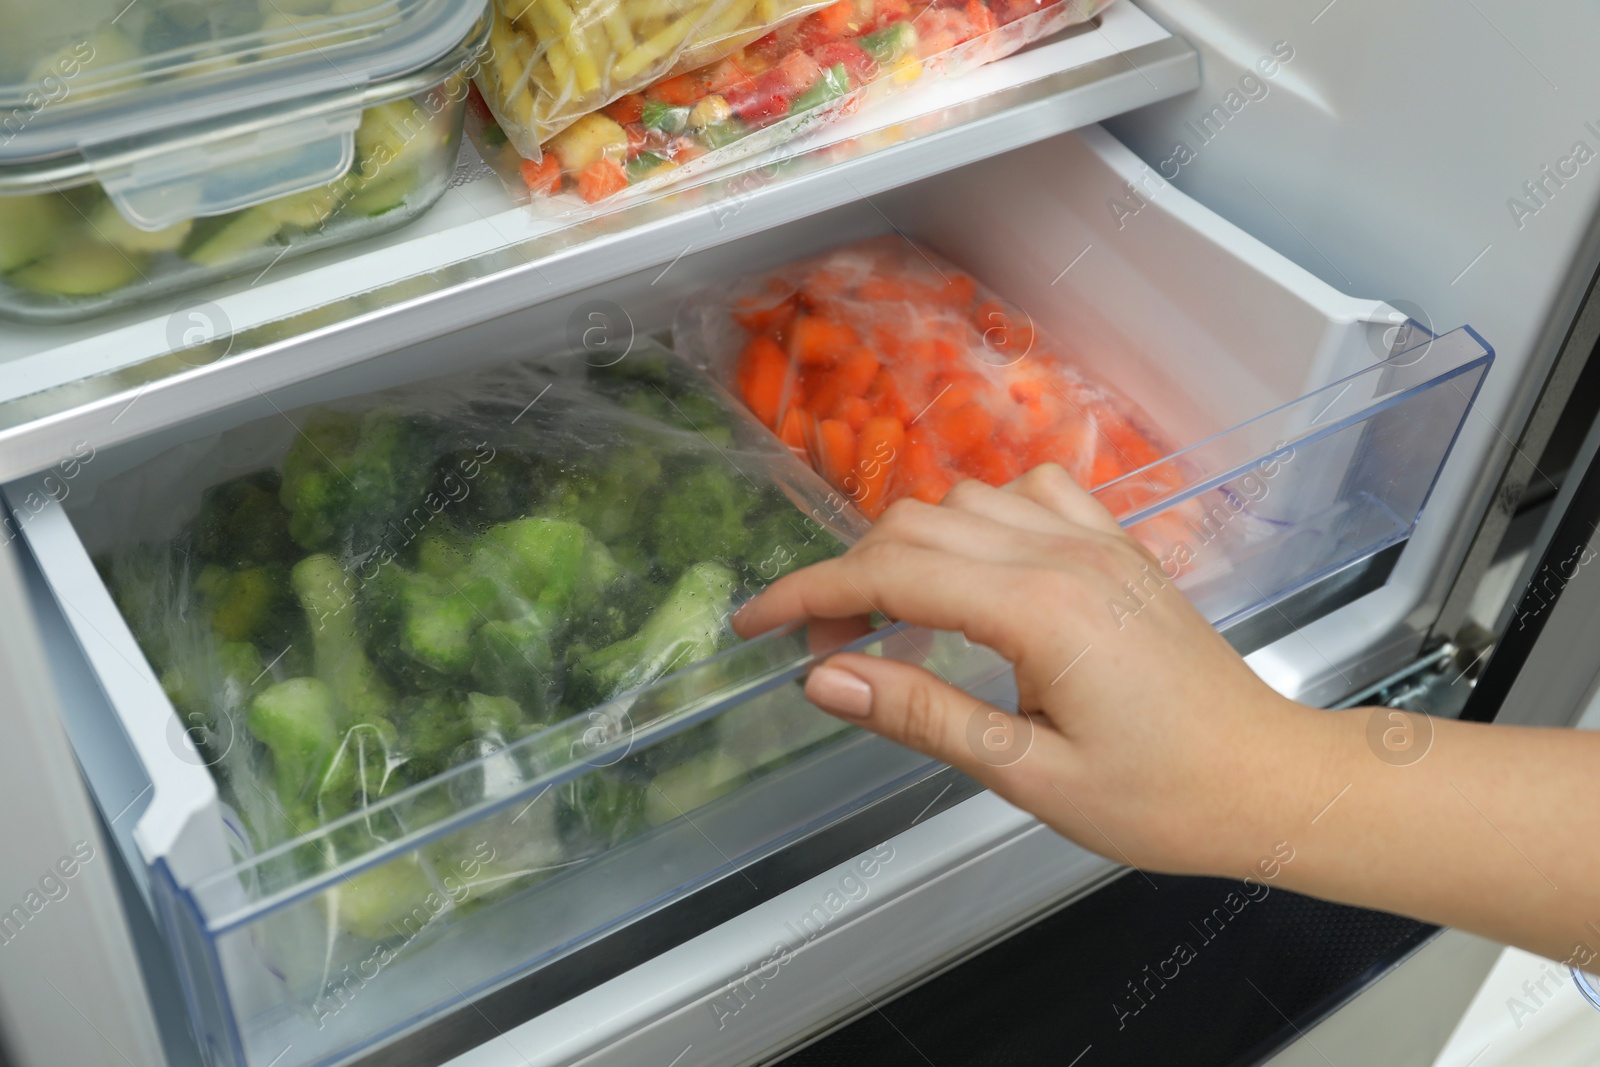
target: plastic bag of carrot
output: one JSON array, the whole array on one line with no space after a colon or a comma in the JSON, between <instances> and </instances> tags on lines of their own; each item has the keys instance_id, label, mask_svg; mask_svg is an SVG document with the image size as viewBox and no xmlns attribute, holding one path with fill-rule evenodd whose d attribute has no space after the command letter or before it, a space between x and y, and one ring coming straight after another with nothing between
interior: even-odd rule
<instances>
[{"instance_id":1,"label":"plastic bag of carrot","mask_svg":"<svg viewBox=\"0 0 1600 1067\"><path fill-rule=\"evenodd\" d=\"M952 264L899 236L887 236L852 244L735 285L710 288L687 300L674 325L674 341L685 355L716 373L768 427L871 519L904 495L936 504L957 481L970 478L999 486L1043 462L1057 462L1120 517L1127 516L1171 494L1186 482L1173 450L1134 403L1068 360L1062 347L1035 327L1030 317Z\"/></svg>"}]
</instances>

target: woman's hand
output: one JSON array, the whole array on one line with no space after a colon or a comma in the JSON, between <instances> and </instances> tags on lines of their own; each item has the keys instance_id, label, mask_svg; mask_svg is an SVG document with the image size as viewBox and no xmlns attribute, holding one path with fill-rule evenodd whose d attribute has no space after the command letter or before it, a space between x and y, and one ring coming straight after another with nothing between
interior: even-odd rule
<instances>
[{"instance_id":1,"label":"woman's hand","mask_svg":"<svg viewBox=\"0 0 1600 1067\"><path fill-rule=\"evenodd\" d=\"M902 499L844 556L786 576L745 607L734 620L740 634L754 635L796 618L853 621L828 624L836 635L866 633L866 616L873 611L918 625L960 631L1013 663L1023 721L978 701L917 666L861 654L836 654L811 672L805 693L819 707L959 768L1085 847L1122 862L1169 871L1246 874L1273 847L1277 815L1306 808L1343 785L1318 769L1331 749L1327 716L1284 699L1262 683L1106 510L1054 464L1040 467L1000 490L972 481L958 484L939 507ZM1011 745L1011 751L981 751L973 736Z\"/></svg>"},{"instance_id":2,"label":"woman's hand","mask_svg":"<svg viewBox=\"0 0 1600 1067\"><path fill-rule=\"evenodd\" d=\"M901 500L846 555L783 577L735 616L735 628L748 636L801 617L832 638L863 634L869 612L967 635L1013 663L1025 721L985 705L918 667L880 657L839 653L812 670L805 692L820 707L957 767L1075 841L1121 863L1175 872L1275 878L1280 887L1462 928L1595 971L1600 961L1600 808L1590 799L1600 759L1600 733L1413 719L1432 739L1415 755L1398 761L1379 743L1399 713L1385 707L1326 712L1295 704L1267 688L1161 573L1156 562L1058 467L1046 465L1001 489L963 482L937 507ZM1010 747L988 748L998 729Z\"/></svg>"}]
</instances>

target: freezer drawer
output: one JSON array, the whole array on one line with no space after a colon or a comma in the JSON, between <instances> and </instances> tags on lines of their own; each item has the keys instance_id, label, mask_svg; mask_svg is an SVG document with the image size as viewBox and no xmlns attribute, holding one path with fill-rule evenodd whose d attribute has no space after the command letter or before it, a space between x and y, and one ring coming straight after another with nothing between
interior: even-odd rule
<instances>
[{"instance_id":1,"label":"freezer drawer","mask_svg":"<svg viewBox=\"0 0 1600 1067\"><path fill-rule=\"evenodd\" d=\"M655 912L938 771L937 766L875 738L853 732L594 855L553 857L527 828L555 791L599 783L688 729L713 720L730 737L773 716L810 716L795 684L812 657L803 629L773 634L381 802L406 815L404 835L341 863L327 861L328 827L257 856L241 855L211 780L93 568L78 528L93 521L96 487L165 449L286 409L437 374L443 361L462 371L565 347L566 325L586 307L617 308L639 333L667 325L680 296L698 284L765 267L832 242L897 228L926 241L1028 309L1154 417L1183 448L1170 458L1184 488L1120 518L1205 543L1170 565L1215 622L1261 612L1327 571L1400 542L1413 524L1492 354L1469 328L1434 338L1393 319L1384 304L1343 297L1175 191L1146 202L1131 222L1106 208L1137 177L1139 162L1101 131L1068 136L681 261L672 275L648 271L302 384L95 456L65 482L59 470L5 486L13 526L26 540L107 701L76 709L68 726L89 782L130 857L177 957L194 1026L213 1062L256 1066L331 1063L397 1038L476 995L532 975L602 938L626 939ZM992 654L957 637L890 630L862 640L886 654L933 661L948 678L1002 707L1015 705L1009 672ZM352 885L417 884L417 873L434 886L391 937L335 932L339 896ZM488 873L495 890L461 894L461 877ZM568 751L567 760L518 760L534 751Z\"/></svg>"}]
</instances>

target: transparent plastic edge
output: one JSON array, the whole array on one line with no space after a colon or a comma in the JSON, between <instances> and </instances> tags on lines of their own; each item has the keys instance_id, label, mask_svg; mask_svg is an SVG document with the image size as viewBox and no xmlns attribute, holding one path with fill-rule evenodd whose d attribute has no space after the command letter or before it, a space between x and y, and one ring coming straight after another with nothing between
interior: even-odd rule
<instances>
[{"instance_id":1,"label":"transparent plastic edge","mask_svg":"<svg viewBox=\"0 0 1600 1067\"><path fill-rule=\"evenodd\" d=\"M458 831L547 789L614 763L631 753L643 750L801 676L816 660L839 651L859 651L913 630L904 624L889 625L839 648L810 648L804 624L793 623L735 646L655 682L571 716L491 754L463 763L367 807L320 826L317 830L266 849L238 863L195 880L185 891L193 896L196 908L203 916L206 891L240 877L256 867L317 845L340 830L416 800L427 792L448 790L452 782L481 770L488 762L531 755L560 741L586 753L529 778L517 788L464 807L382 846L251 902L228 914L211 917L204 926L213 937L292 905L349 878ZM716 687L684 703L671 695L699 677L713 677L740 657L755 658L771 650L783 653L781 661L763 672ZM625 735L606 737L608 727L654 697L666 705L642 726L633 722Z\"/></svg>"},{"instance_id":2,"label":"transparent plastic edge","mask_svg":"<svg viewBox=\"0 0 1600 1067\"><path fill-rule=\"evenodd\" d=\"M154 131L124 150L96 153L95 163L79 150L0 161L0 196L57 192L97 181L97 169L136 161L140 156L158 154L172 147L193 147L302 120L362 109L425 92L458 74L471 74L487 40L489 22L485 14L455 37L458 43L436 60L381 78L350 85L345 91L290 99L280 103L226 113L209 123Z\"/></svg>"},{"instance_id":3,"label":"transparent plastic edge","mask_svg":"<svg viewBox=\"0 0 1600 1067\"><path fill-rule=\"evenodd\" d=\"M1232 438L1242 439L1265 421L1307 406L1332 393L1336 398L1357 381L1407 364L1395 361L1421 344L1430 346L1457 334L1464 334L1476 344L1478 351L1440 370L1423 382L1382 395L1355 411L1326 423L1317 421L1274 447L1311 443L1367 419L1418 394L1493 361L1494 352L1477 331L1465 325L1441 335L1430 335L1417 346L1395 353L1388 358L1178 450L1091 490L1096 495L1134 480L1156 468L1181 461L1207 447ZM1117 520L1124 526L1131 526L1246 473L1263 455L1258 449L1244 449L1251 454L1220 473L1189 484Z\"/></svg>"}]
</instances>

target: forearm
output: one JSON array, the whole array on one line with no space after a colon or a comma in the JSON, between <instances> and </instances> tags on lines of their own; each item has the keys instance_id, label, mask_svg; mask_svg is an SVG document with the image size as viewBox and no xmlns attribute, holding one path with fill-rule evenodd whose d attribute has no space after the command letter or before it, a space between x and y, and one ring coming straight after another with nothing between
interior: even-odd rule
<instances>
[{"instance_id":1,"label":"forearm","mask_svg":"<svg viewBox=\"0 0 1600 1067\"><path fill-rule=\"evenodd\" d=\"M1394 912L1463 929L1581 966L1600 956L1600 734L1431 720L1433 738L1424 755L1388 751L1381 742L1384 730L1406 728L1381 708L1327 713L1324 736L1281 767L1285 805L1262 826L1294 849L1294 859L1283 867L1278 884L1307 894Z\"/></svg>"}]
</instances>

